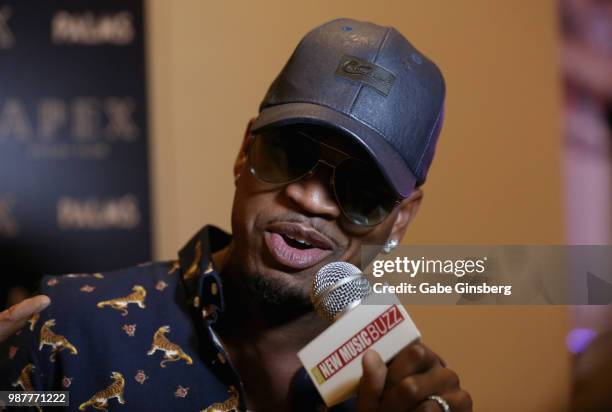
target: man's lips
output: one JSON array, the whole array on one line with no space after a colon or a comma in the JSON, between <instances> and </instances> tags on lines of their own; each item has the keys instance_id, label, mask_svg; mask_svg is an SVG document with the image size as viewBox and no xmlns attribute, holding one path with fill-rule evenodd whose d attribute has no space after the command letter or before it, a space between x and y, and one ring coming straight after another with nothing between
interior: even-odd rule
<instances>
[{"instance_id":1,"label":"man's lips","mask_svg":"<svg viewBox=\"0 0 612 412\"><path fill-rule=\"evenodd\" d=\"M304 269L313 266L321 261L331 254L335 245L330 239L315 230L296 223L284 222L277 222L268 226L264 236L266 244L272 256L280 263L286 266L297 269Z\"/></svg>"}]
</instances>

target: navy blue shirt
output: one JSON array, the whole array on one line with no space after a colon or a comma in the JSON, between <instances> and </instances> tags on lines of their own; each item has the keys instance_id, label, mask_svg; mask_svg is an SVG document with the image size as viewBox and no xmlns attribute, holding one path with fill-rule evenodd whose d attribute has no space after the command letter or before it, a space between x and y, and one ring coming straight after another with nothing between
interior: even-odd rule
<instances>
[{"instance_id":1,"label":"navy blue shirt","mask_svg":"<svg viewBox=\"0 0 612 412\"><path fill-rule=\"evenodd\" d=\"M177 261L142 264L131 268L105 273L48 276L43 279L41 292L51 297L52 304L38 316L33 317L23 329L6 343L0 357L0 390L66 390L70 392L70 411L99 409L137 411L175 410L204 411L246 411L242 384L214 330L214 323L224 308L222 283L212 261L212 253L228 246L231 236L212 226L206 226L181 250ZM296 377L296 410L325 410L302 368ZM352 403L348 403L337 410L352 409Z\"/></svg>"}]
</instances>

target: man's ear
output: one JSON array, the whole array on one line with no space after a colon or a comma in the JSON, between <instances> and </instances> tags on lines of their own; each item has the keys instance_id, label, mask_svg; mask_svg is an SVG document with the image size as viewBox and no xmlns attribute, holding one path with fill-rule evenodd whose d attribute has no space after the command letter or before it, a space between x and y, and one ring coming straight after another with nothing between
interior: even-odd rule
<instances>
[{"instance_id":1,"label":"man's ear","mask_svg":"<svg viewBox=\"0 0 612 412\"><path fill-rule=\"evenodd\" d=\"M402 200L398 207L398 211L389 236L389 240L395 240L399 243L403 238L410 223L417 213L423 198L423 191L417 187L408 198Z\"/></svg>"},{"instance_id":2,"label":"man's ear","mask_svg":"<svg viewBox=\"0 0 612 412\"><path fill-rule=\"evenodd\" d=\"M248 122L242 142L234 164L233 171L235 182L237 182L240 176L247 161L247 155L249 146L252 141L251 127L255 119L256 118L252 118Z\"/></svg>"}]
</instances>

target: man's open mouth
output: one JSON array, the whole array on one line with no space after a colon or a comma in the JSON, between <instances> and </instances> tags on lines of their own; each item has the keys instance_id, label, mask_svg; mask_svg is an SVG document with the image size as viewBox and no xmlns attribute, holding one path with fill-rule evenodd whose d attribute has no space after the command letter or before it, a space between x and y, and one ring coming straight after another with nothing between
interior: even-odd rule
<instances>
[{"instance_id":1,"label":"man's open mouth","mask_svg":"<svg viewBox=\"0 0 612 412\"><path fill-rule=\"evenodd\" d=\"M282 234L284 235L281 235L287 244L292 247L303 250L313 248L314 246L306 241L300 240L287 235Z\"/></svg>"},{"instance_id":2,"label":"man's open mouth","mask_svg":"<svg viewBox=\"0 0 612 412\"><path fill-rule=\"evenodd\" d=\"M304 269L315 265L320 262L332 253L335 244L329 239L313 229L294 223L282 222L278 222L270 225L264 235L266 244L273 258L283 265L297 269Z\"/></svg>"}]
</instances>

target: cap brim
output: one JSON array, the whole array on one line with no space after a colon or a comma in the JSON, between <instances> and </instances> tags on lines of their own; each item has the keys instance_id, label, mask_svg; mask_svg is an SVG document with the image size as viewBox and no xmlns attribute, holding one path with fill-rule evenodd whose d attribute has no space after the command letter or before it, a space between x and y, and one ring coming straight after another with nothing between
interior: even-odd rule
<instances>
[{"instance_id":1,"label":"cap brim","mask_svg":"<svg viewBox=\"0 0 612 412\"><path fill-rule=\"evenodd\" d=\"M417 179L401 157L394 148L390 146L378 132L348 115L336 111L327 107L310 103L287 103L263 109L253 123L251 129L254 134L266 129L296 124L313 124L325 126L337 129L351 136L367 151L378 166L385 177L399 196L405 198L411 194L415 187Z\"/></svg>"}]
</instances>

